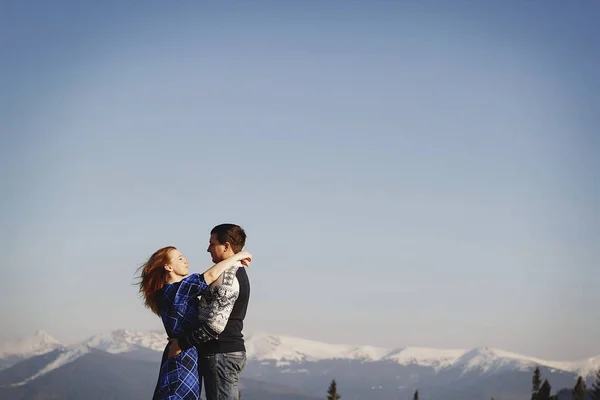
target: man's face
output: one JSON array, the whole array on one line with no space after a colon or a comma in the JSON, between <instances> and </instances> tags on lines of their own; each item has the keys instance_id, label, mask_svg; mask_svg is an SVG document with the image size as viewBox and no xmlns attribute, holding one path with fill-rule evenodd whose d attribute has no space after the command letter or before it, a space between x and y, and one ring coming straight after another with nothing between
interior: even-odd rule
<instances>
[{"instance_id":1,"label":"man's face","mask_svg":"<svg viewBox=\"0 0 600 400\"><path fill-rule=\"evenodd\" d=\"M226 253L226 244L220 244L216 238L216 234L212 234L210 237L209 244L207 251L211 254L212 260L213 263L217 263L227 258Z\"/></svg>"}]
</instances>

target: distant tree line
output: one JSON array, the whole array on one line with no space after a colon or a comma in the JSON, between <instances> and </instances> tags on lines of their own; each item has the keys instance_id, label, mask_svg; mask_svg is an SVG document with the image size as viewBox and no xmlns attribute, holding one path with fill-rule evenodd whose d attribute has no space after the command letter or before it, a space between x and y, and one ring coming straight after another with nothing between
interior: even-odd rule
<instances>
[{"instance_id":1,"label":"distant tree line","mask_svg":"<svg viewBox=\"0 0 600 400\"><path fill-rule=\"evenodd\" d=\"M595 380L589 390L586 386L585 380L583 377L579 376L574 387L571 391L571 400L585 400L589 398L593 400L600 400L600 368L596 373ZM531 400L559 400L559 393L552 395L550 382L545 378L542 382L542 379L539 367L536 367L532 379L532 385Z\"/></svg>"},{"instance_id":2,"label":"distant tree line","mask_svg":"<svg viewBox=\"0 0 600 400\"><path fill-rule=\"evenodd\" d=\"M589 390L586 386L585 380L583 377L579 376L574 387L571 391L571 400L586 400L589 398L593 400L600 400L600 368L596 373L595 380ZM532 385L531 400L559 400L559 395L557 394L552 395L550 382L546 379L542 380L541 373L539 367L536 367L532 379ZM327 400L337 400L341 399L341 395L337 392L337 384L334 378L331 382L327 394ZM419 392L417 389L414 393L413 400L419 400Z\"/></svg>"}]
</instances>

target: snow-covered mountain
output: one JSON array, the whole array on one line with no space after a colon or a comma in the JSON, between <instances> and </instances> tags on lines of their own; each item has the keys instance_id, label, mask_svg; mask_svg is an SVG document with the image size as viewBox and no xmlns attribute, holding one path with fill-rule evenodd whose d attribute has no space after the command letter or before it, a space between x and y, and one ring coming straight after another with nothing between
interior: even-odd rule
<instances>
[{"instance_id":1,"label":"snow-covered mountain","mask_svg":"<svg viewBox=\"0 0 600 400\"><path fill-rule=\"evenodd\" d=\"M147 331L116 330L111 332L104 333L97 335L91 337L82 342L83 345L108 352L114 354L129 352L142 348L163 352L167 343L167 337L165 332Z\"/></svg>"},{"instance_id":2,"label":"snow-covered mountain","mask_svg":"<svg viewBox=\"0 0 600 400\"><path fill-rule=\"evenodd\" d=\"M456 361L464 352L464 350L450 349L438 349L419 347L404 347L391 352L390 354L386 355L384 359L396 362L401 365L407 365L414 364L431 367L437 370L453 365Z\"/></svg>"},{"instance_id":3,"label":"snow-covered mountain","mask_svg":"<svg viewBox=\"0 0 600 400\"><path fill-rule=\"evenodd\" d=\"M276 336L263 333L258 333L246 337L246 346L249 358L261 361L274 361L281 365L287 365L291 362L328 360L341 359L345 360L374 361L393 361L400 365L415 365L432 367L437 371L450 368L458 368L465 372L491 373L506 370L530 371L536 365L545 366L549 368L579 374L583 376L591 375L600 368L600 355L582 360L567 362L545 360L509 352L499 349L491 349L487 347L483 347L472 349L439 349L418 347L388 348L365 346L330 344L285 336Z\"/></svg>"},{"instance_id":4,"label":"snow-covered mountain","mask_svg":"<svg viewBox=\"0 0 600 400\"><path fill-rule=\"evenodd\" d=\"M537 366L544 366L554 370L569 372L586 377L594 374L600 367L600 356L592 357L587 359L572 361L554 361L541 359L522 355L498 349L491 349L487 347L483 347L467 351L453 363L453 367L459 367L464 371L475 371L491 373L503 370L509 370L530 371Z\"/></svg>"},{"instance_id":5,"label":"snow-covered mountain","mask_svg":"<svg viewBox=\"0 0 600 400\"><path fill-rule=\"evenodd\" d=\"M545 379L549 378L555 388L570 388L579 374L591 382L594 372L600 368L600 356L569 362L550 361L486 347L471 349L441 349L418 347L389 348L359 345L325 343L288 336L255 333L246 337L248 361L243 377L273 384L282 384L318 398L333 377L348 393L352 393L356 399L383 400L391 398L410 398L416 388L423 389L424 398L443 398L488 399L492 396L506 398L521 398L528 393L533 367L539 366ZM77 344L64 346L43 331L15 342L0 344L0 398L3 388L26 391L51 381L57 376L81 372L83 378L82 366L99 369L101 365L117 363L127 371L131 368L144 370L149 378L142 378L143 383L155 378L156 369L167 341L166 333L126 330L117 330L90 337Z\"/></svg>"},{"instance_id":6,"label":"snow-covered mountain","mask_svg":"<svg viewBox=\"0 0 600 400\"><path fill-rule=\"evenodd\" d=\"M365 363L370 362L384 361L406 366L413 365L432 368L437 372L458 369L463 374L467 373L490 374L506 371L530 371L536 365L543 366L555 370L568 372L587 377L595 373L600 367L600 356L567 362L562 362L539 359L502 350L483 347L472 349L440 349L417 347L386 348L363 345L332 344L287 336L257 333L246 336L246 346L249 359L259 361L274 362L279 368L297 363L316 362L326 360L352 360ZM15 356L22 358L46 353L59 348L64 348L69 351L70 356L65 356L66 360L85 353L84 348L92 348L114 354L131 352L135 350L146 349L159 352L163 351L167 342L166 333L158 331L144 331L118 330L93 336L74 346L64 346L46 332L39 330L33 335L15 342L0 344L0 358Z\"/></svg>"},{"instance_id":7,"label":"snow-covered mountain","mask_svg":"<svg viewBox=\"0 0 600 400\"><path fill-rule=\"evenodd\" d=\"M4 358L15 357L21 358L30 357L35 355L44 354L56 349L62 347L62 344L43 330L38 330L33 335L13 341L9 341L4 343L0 343L0 359Z\"/></svg>"},{"instance_id":8,"label":"snow-covered mountain","mask_svg":"<svg viewBox=\"0 0 600 400\"><path fill-rule=\"evenodd\" d=\"M56 357L49 362L43 367L36 372L24 379L18 382L13 382L10 386L16 387L17 386L22 386L46 374L59 368L76 360L82 356L88 353L90 349L88 347L81 345L72 345L74 346L63 347L56 351Z\"/></svg>"},{"instance_id":9,"label":"snow-covered mountain","mask_svg":"<svg viewBox=\"0 0 600 400\"><path fill-rule=\"evenodd\" d=\"M280 362L282 365L292 361L316 361L328 359L354 359L368 361L376 361L382 359L385 355L389 353L389 349L369 346L357 346L333 344L329 344L292 337L284 336L275 336L262 333L258 333L245 338L246 349L249 357L259 360L272 360Z\"/></svg>"}]
</instances>

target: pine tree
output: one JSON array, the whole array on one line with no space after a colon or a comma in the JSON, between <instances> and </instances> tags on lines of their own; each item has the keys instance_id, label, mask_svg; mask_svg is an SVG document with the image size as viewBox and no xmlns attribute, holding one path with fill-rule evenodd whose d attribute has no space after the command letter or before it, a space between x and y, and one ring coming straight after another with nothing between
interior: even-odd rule
<instances>
[{"instance_id":1,"label":"pine tree","mask_svg":"<svg viewBox=\"0 0 600 400\"><path fill-rule=\"evenodd\" d=\"M539 367L536 367L534 371L534 375L532 381L532 389L531 400L537 400L541 385L541 375Z\"/></svg>"},{"instance_id":2,"label":"pine tree","mask_svg":"<svg viewBox=\"0 0 600 400\"><path fill-rule=\"evenodd\" d=\"M419 400L419 394L418 390L416 390L413 397L413 400Z\"/></svg>"},{"instance_id":3,"label":"pine tree","mask_svg":"<svg viewBox=\"0 0 600 400\"><path fill-rule=\"evenodd\" d=\"M327 400L339 400L341 397L342 396L337 393L337 385L335 379L331 381L327 394Z\"/></svg>"},{"instance_id":4,"label":"pine tree","mask_svg":"<svg viewBox=\"0 0 600 400\"><path fill-rule=\"evenodd\" d=\"M545 379L542 384L539 391L537 396L537 400L551 400L551 386L548 381L549 380Z\"/></svg>"},{"instance_id":5,"label":"pine tree","mask_svg":"<svg viewBox=\"0 0 600 400\"><path fill-rule=\"evenodd\" d=\"M585 400L586 394L586 386L585 382L581 376L579 376L575 386L572 392L572 399L575 400Z\"/></svg>"},{"instance_id":6,"label":"pine tree","mask_svg":"<svg viewBox=\"0 0 600 400\"><path fill-rule=\"evenodd\" d=\"M600 368L596 373L596 378L594 382L591 387L589 394L593 400L600 400Z\"/></svg>"}]
</instances>

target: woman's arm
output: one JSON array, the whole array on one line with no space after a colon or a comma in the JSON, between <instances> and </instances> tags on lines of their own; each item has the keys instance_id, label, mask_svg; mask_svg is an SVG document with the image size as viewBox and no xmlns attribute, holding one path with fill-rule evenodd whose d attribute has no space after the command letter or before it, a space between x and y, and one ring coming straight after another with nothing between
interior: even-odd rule
<instances>
[{"instance_id":1,"label":"woman's arm","mask_svg":"<svg viewBox=\"0 0 600 400\"><path fill-rule=\"evenodd\" d=\"M239 262L246 266L249 266L252 259L252 255L248 252L242 251L216 264L204 272L204 280L208 286L217 279L223 272L231 267L235 264Z\"/></svg>"},{"instance_id":2,"label":"woman's arm","mask_svg":"<svg viewBox=\"0 0 600 400\"><path fill-rule=\"evenodd\" d=\"M190 274L181 280L178 285L173 286L167 285L166 290L166 298L170 300L174 304L178 304L186 302L189 297L194 296L198 296L208 288L210 284L216 280L226 270L239 262L248 267L252 258L251 254L247 252L240 252L231 257L216 264L202 274L198 273L194 273ZM170 290L176 290L172 294Z\"/></svg>"}]
</instances>

